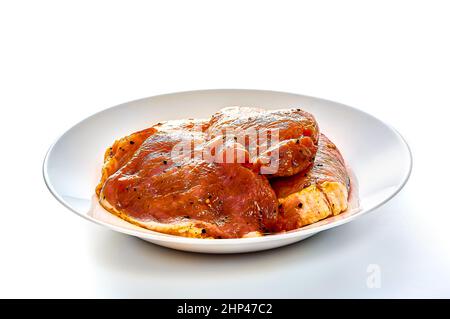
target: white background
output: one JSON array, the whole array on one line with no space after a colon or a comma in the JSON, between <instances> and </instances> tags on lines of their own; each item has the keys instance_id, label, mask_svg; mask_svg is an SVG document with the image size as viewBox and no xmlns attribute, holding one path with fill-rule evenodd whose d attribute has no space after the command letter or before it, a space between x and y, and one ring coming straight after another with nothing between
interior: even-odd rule
<instances>
[{"instance_id":1,"label":"white background","mask_svg":"<svg viewBox=\"0 0 450 319\"><path fill-rule=\"evenodd\" d=\"M449 176L450 38L450 5L448 1L232 1L166 1L3 1L0 5L0 89L1 139L0 297L357 297L450 297L450 239ZM409 142L414 156L414 166L410 181L398 196L380 209L356 221L320 234L298 244L271 251L244 255L218 256L186 253L169 250L102 228L74 215L57 202L46 189L41 172L43 158L50 144L71 125L99 110L134 99L169 92L209 88L247 88L286 91L330 99L365 110L397 128ZM366 284L369 264L380 265L382 287L370 289Z\"/></svg>"}]
</instances>

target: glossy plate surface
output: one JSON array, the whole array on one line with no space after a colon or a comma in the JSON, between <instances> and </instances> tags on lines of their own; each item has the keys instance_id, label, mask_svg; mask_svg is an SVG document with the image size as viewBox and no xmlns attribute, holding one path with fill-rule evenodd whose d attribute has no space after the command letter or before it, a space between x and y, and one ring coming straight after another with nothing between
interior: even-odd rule
<instances>
[{"instance_id":1,"label":"glossy plate surface","mask_svg":"<svg viewBox=\"0 0 450 319\"><path fill-rule=\"evenodd\" d=\"M237 253L270 249L290 244L306 238L316 233L348 222L372 210L385 203L401 190L408 179L412 165L411 153L404 139L393 128L374 117L357 109L334 102L296 94L270 91L250 90L203 90L161 95L130 102L110 108L93 115L74 126L61 136L49 150L44 162L43 171L45 181L52 194L65 206L82 217L120 232L135 236L159 245L186 251L213 253ZM290 232L256 238L211 240L186 238L158 233L136 227L112 215L99 206L94 193L95 187L99 180L104 151L116 139L164 120L188 118L205 118L225 106L255 106L271 109L295 107L305 109L316 117L321 131L327 135L339 148L357 180L359 197L359 206L339 216Z\"/></svg>"}]
</instances>

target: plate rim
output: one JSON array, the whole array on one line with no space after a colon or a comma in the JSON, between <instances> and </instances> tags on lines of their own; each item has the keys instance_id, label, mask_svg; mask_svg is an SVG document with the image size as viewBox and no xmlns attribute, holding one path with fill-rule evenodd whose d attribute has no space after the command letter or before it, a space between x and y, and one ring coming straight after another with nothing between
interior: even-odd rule
<instances>
[{"instance_id":1,"label":"plate rim","mask_svg":"<svg viewBox=\"0 0 450 319\"><path fill-rule=\"evenodd\" d=\"M155 95L133 100L109 107L99 111L79 121L69 128L52 143L45 155L42 167L43 178L46 186L52 195L65 207L77 215L98 225L103 226L115 231L137 237L149 240L185 244L206 245L204 246L260 243L272 241L286 240L298 237L303 237L345 224L356 218L373 211L382 206L396 196L404 187L410 178L413 166L413 158L411 149L405 138L394 127L371 114L354 107L327 99L295 93L272 90L246 89L206 89L204 90L189 90ZM319 226L306 229L299 228L299 229L279 234L275 234L258 237L244 238L237 238L208 240L199 238L192 238L166 234L148 230L143 231L124 228L116 225L110 224L79 212L68 204L59 194L53 186L50 178L48 174L48 168L49 158L56 144L69 132L82 123L100 114L125 105L137 103L148 99L173 95L198 93L227 92L232 92L235 91L261 93L270 93L295 95L310 99L331 103L345 107L357 112L361 112L375 120L382 123L395 133L395 134L406 147L408 155L408 166L407 171L398 187L381 201L375 205L366 209L362 206L361 210L347 217Z\"/></svg>"}]
</instances>

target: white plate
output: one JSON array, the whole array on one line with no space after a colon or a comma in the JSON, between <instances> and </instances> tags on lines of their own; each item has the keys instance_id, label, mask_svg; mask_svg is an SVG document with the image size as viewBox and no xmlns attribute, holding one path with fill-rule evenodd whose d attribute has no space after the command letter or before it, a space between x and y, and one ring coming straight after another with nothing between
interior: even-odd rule
<instances>
[{"instance_id":1,"label":"white plate","mask_svg":"<svg viewBox=\"0 0 450 319\"><path fill-rule=\"evenodd\" d=\"M410 151L404 139L393 128L372 116L359 110L337 103L317 98L282 92L251 90L205 90L176 93L152 97L126 103L105 110L93 115L74 126L58 139L48 152L43 165L43 172L46 183L52 194L65 206L82 217L120 232L135 236L159 245L187 251L210 253L237 253L264 250L283 246L299 241L319 232L348 222L380 206L397 194L407 181L412 167L412 159ZM270 109L298 107L310 112L316 117L321 131L328 135L337 145L357 178L359 186L359 208L304 228L286 233L255 238L210 240L179 237L146 230L132 225L112 215L98 205L94 192L95 187L99 180L104 151L115 139L147 127L162 120L190 118L204 118L223 107L236 106L256 106Z\"/></svg>"}]
</instances>

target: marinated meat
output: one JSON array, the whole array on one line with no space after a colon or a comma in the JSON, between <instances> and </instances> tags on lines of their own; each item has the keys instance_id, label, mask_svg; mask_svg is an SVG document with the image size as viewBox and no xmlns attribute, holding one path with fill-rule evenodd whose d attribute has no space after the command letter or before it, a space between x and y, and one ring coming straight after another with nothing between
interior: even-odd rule
<instances>
[{"instance_id":1,"label":"marinated meat","mask_svg":"<svg viewBox=\"0 0 450 319\"><path fill-rule=\"evenodd\" d=\"M299 109L268 111L256 108L233 107L222 109L209 119L166 121L117 140L105 153L101 180L96 189L101 205L110 212L129 222L148 229L168 234L198 238L233 238L250 237L296 229L344 211L347 207L347 201L350 184L344 162L338 148L326 137L319 133L317 124L313 116ZM244 161L217 161L222 155L226 157L229 151L244 153ZM275 161L277 170L262 174L264 168L269 168ZM257 139L249 138L249 133L257 132ZM230 134L234 138L230 141L225 138ZM263 138L261 133L271 132Z\"/></svg>"},{"instance_id":2,"label":"marinated meat","mask_svg":"<svg viewBox=\"0 0 450 319\"><path fill-rule=\"evenodd\" d=\"M155 132L149 136L131 156L127 155L128 161L112 175L104 178L104 183L100 185L100 203L109 211L128 221L151 230L188 237L209 238L234 238L256 236L275 230L278 213L276 197L265 176L260 175L237 163L215 163L207 162L200 158L174 158L172 151L175 146L186 141L202 145L204 138L203 133L190 131L191 124L182 123L177 130L173 122L163 125L158 125ZM120 140L120 144L133 140L136 135L131 136ZM113 171L105 168L106 172Z\"/></svg>"},{"instance_id":3,"label":"marinated meat","mask_svg":"<svg viewBox=\"0 0 450 319\"><path fill-rule=\"evenodd\" d=\"M260 108L240 107L227 107L214 114L209 122L209 126L206 131L209 139L221 135L232 135L237 142L243 144L249 155L248 161L252 163L254 171L261 171L270 177L279 176L288 176L293 175L309 167L314 160L317 148L319 131L317 123L312 115L300 109L265 110ZM248 136L256 132L258 139L249 139ZM261 143L267 139L270 143ZM275 134L277 139L275 142Z\"/></svg>"},{"instance_id":4,"label":"marinated meat","mask_svg":"<svg viewBox=\"0 0 450 319\"><path fill-rule=\"evenodd\" d=\"M290 230L299 228L313 223L333 215L337 215L347 209L348 196L350 189L350 181L343 158L338 149L325 135L320 134L319 145L314 164L308 169L293 176L278 178L271 180L271 184L278 197L279 201L280 220L279 225L280 230Z\"/></svg>"}]
</instances>

